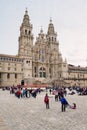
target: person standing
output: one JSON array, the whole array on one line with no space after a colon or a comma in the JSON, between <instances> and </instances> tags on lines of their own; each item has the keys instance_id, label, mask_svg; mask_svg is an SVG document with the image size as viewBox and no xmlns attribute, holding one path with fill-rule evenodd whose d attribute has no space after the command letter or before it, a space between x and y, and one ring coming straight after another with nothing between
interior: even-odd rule
<instances>
[{"instance_id":1,"label":"person standing","mask_svg":"<svg viewBox=\"0 0 87 130\"><path fill-rule=\"evenodd\" d=\"M51 88L49 91L51 95Z\"/></svg>"},{"instance_id":2,"label":"person standing","mask_svg":"<svg viewBox=\"0 0 87 130\"><path fill-rule=\"evenodd\" d=\"M58 92L56 92L55 95L55 101L58 101Z\"/></svg>"},{"instance_id":3,"label":"person standing","mask_svg":"<svg viewBox=\"0 0 87 130\"><path fill-rule=\"evenodd\" d=\"M46 109L49 109L49 98L47 92L44 98L44 101L46 105Z\"/></svg>"},{"instance_id":4,"label":"person standing","mask_svg":"<svg viewBox=\"0 0 87 130\"><path fill-rule=\"evenodd\" d=\"M69 105L67 101L64 97L63 94L60 99L61 105L61 111L63 112L67 111L66 110L67 105Z\"/></svg>"}]
</instances>

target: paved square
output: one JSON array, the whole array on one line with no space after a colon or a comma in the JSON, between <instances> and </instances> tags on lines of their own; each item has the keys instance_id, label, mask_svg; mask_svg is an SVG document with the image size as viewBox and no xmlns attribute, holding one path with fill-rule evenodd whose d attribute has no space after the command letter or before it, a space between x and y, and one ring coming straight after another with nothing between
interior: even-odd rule
<instances>
[{"instance_id":1,"label":"paved square","mask_svg":"<svg viewBox=\"0 0 87 130\"><path fill-rule=\"evenodd\" d=\"M49 94L50 98L50 109L47 110L45 107L44 101L44 97L46 92L43 92L37 95L37 98L32 98L34 97L28 98L23 98L19 99L14 96L14 94L10 94L9 91L4 91L0 90L0 130L87 130L87 96L69 95L66 96L66 98L71 105L74 101L77 105L77 109L75 110L74 110L67 108L66 112L61 112L61 103L59 102L55 102L54 96ZM3 128L2 129L2 125L5 127ZM7 126L7 129L4 128L6 128Z\"/></svg>"}]
</instances>

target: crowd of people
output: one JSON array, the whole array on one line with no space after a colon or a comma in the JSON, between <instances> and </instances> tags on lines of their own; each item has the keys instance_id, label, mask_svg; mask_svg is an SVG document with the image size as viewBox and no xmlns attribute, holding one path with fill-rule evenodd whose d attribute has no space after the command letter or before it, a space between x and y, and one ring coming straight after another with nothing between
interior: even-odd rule
<instances>
[{"instance_id":1,"label":"crowd of people","mask_svg":"<svg viewBox=\"0 0 87 130\"><path fill-rule=\"evenodd\" d=\"M65 87L60 88L62 87L57 87L57 88L53 90L51 89L49 89L49 93L52 94L56 95L55 96L55 101L60 101L61 103L61 111L64 112L65 112L67 107L72 109L76 109L76 103L72 103L72 105L69 104L65 97L66 97L67 93L67 91ZM44 101L46 105L46 109L47 109L51 108L49 106L49 97L47 93L46 94L44 98ZM69 87L69 89L70 89L70 88Z\"/></svg>"},{"instance_id":2,"label":"crowd of people","mask_svg":"<svg viewBox=\"0 0 87 130\"><path fill-rule=\"evenodd\" d=\"M10 94L16 94L14 95L18 98L26 98L24 97L28 98L32 97L31 96L35 98L36 98L38 92L39 94L41 92L40 88L36 89L35 90L31 88L31 89L20 86L15 87L13 86L11 87L10 88Z\"/></svg>"},{"instance_id":3,"label":"crowd of people","mask_svg":"<svg viewBox=\"0 0 87 130\"><path fill-rule=\"evenodd\" d=\"M64 112L65 112L67 107L72 109L76 109L76 103L72 103L72 105L69 104L65 97L66 97L67 93L66 87L55 87L57 88L52 87L47 89L43 89L46 91L46 95L44 97L44 102L46 106L46 109L49 109L50 107L50 102L49 97L51 97L47 95L54 95L55 99L55 102L59 101L61 104L61 111ZM23 87L20 85L18 86L14 87L16 86L8 87L4 88L3 90L7 89L8 90L10 91L10 94L14 94L18 99L23 98L28 98L32 97L37 98L35 97L39 94L37 93L41 93L42 89L41 91L41 88L33 89L31 87L31 89ZM78 91L79 93L79 89L75 88L77 89L69 87L68 89L70 90L70 91L75 89L77 93Z\"/></svg>"}]
</instances>

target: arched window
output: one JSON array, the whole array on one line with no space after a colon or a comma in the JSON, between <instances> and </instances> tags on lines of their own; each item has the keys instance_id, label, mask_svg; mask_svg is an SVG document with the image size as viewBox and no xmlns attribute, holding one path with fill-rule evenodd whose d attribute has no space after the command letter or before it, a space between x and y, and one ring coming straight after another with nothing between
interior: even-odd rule
<instances>
[{"instance_id":1,"label":"arched window","mask_svg":"<svg viewBox=\"0 0 87 130\"><path fill-rule=\"evenodd\" d=\"M25 34L27 34L27 30L25 30Z\"/></svg>"},{"instance_id":2,"label":"arched window","mask_svg":"<svg viewBox=\"0 0 87 130\"><path fill-rule=\"evenodd\" d=\"M42 68L41 66L40 70L44 69Z\"/></svg>"},{"instance_id":3,"label":"arched window","mask_svg":"<svg viewBox=\"0 0 87 130\"><path fill-rule=\"evenodd\" d=\"M52 40L53 42L53 38L52 36Z\"/></svg>"},{"instance_id":4,"label":"arched window","mask_svg":"<svg viewBox=\"0 0 87 130\"><path fill-rule=\"evenodd\" d=\"M45 68L43 68L43 71L45 71Z\"/></svg>"},{"instance_id":5,"label":"arched window","mask_svg":"<svg viewBox=\"0 0 87 130\"><path fill-rule=\"evenodd\" d=\"M34 68L34 73L36 73L36 65Z\"/></svg>"},{"instance_id":6,"label":"arched window","mask_svg":"<svg viewBox=\"0 0 87 130\"><path fill-rule=\"evenodd\" d=\"M27 64L31 63L29 62L31 61L26 61Z\"/></svg>"},{"instance_id":7,"label":"arched window","mask_svg":"<svg viewBox=\"0 0 87 130\"><path fill-rule=\"evenodd\" d=\"M2 74L0 72L0 80L2 78Z\"/></svg>"},{"instance_id":8,"label":"arched window","mask_svg":"<svg viewBox=\"0 0 87 130\"><path fill-rule=\"evenodd\" d=\"M41 62L44 62L45 60L44 56L41 56L40 59Z\"/></svg>"},{"instance_id":9,"label":"arched window","mask_svg":"<svg viewBox=\"0 0 87 130\"><path fill-rule=\"evenodd\" d=\"M17 74L15 74L15 79L17 79Z\"/></svg>"},{"instance_id":10,"label":"arched window","mask_svg":"<svg viewBox=\"0 0 87 130\"><path fill-rule=\"evenodd\" d=\"M10 74L8 72L7 77L8 80L10 78Z\"/></svg>"},{"instance_id":11,"label":"arched window","mask_svg":"<svg viewBox=\"0 0 87 130\"><path fill-rule=\"evenodd\" d=\"M43 67L41 67L39 71L40 78L41 77L47 78L46 77L46 69Z\"/></svg>"},{"instance_id":12,"label":"arched window","mask_svg":"<svg viewBox=\"0 0 87 130\"><path fill-rule=\"evenodd\" d=\"M51 73L51 68L49 68L49 73Z\"/></svg>"},{"instance_id":13,"label":"arched window","mask_svg":"<svg viewBox=\"0 0 87 130\"><path fill-rule=\"evenodd\" d=\"M29 31L28 33L30 36L31 32L31 31Z\"/></svg>"}]
</instances>

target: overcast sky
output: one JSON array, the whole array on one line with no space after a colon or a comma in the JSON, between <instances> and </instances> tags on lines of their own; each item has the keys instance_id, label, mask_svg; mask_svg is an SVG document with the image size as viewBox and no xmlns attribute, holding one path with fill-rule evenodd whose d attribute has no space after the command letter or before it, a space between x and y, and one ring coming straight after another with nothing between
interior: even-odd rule
<instances>
[{"instance_id":1,"label":"overcast sky","mask_svg":"<svg viewBox=\"0 0 87 130\"><path fill-rule=\"evenodd\" d=\"M63 59L65 59L66 58L68 63L71 64L76 65L87 66L87 0L0 0L0 54L7 54L16 55L18 52L18 39L20 32L20 26L23 20L23 17L25 13L25 9L27 8L30 19L30 21L33 25L33 29L34 39L36 39L36 37L40 31L41 27L42 26L44 33L47 33L48 26L50 18L51 16L55 29L56 33L57 31L58 36L57 38L59 42L59 49L62 54Z\"/></svg>"}]
</instances>

